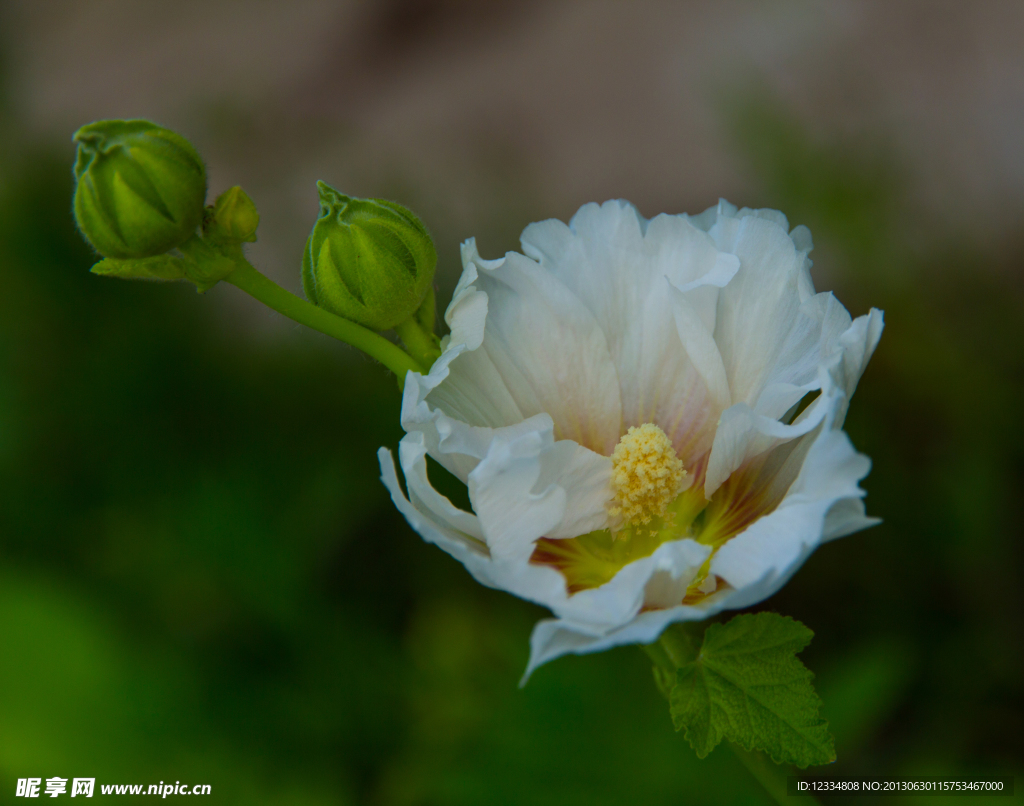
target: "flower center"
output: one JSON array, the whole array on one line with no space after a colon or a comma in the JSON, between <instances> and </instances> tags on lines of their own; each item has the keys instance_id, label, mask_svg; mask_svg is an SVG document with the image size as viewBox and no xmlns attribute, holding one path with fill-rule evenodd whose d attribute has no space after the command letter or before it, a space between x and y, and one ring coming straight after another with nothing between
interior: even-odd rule
<instances>
[{"instance_id":1,"label":"flower center","mask_svg":"<svg viewBox=\"0 0 1024 806\"><path fill-rule=\"evenodd\" d=\"M650 523L652 517L660 517L681 491L686 472L668 437L662 429L653 423L630 427L617 444L611 456L613 466L612 481L614 500L608 511L614 517L621 516L624 527Z\"/></svg>"}]
</instances>

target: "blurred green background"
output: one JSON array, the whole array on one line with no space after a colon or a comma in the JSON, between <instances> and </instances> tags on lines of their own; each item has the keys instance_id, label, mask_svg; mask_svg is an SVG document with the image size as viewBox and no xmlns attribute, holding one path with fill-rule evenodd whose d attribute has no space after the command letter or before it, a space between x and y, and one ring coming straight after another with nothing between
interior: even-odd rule
<instances>
[{"instance_id":1,"label":"blurred green background","mask_svg":"<svg viewBox=\"0 0 1024 806\"><path fill-rule=\"evenodd\" d=\"M0 5L0 803L12 802L17 777L96 777L100 783L209 782L214 804L696 804L769 802L726 746L701 763L672 727L644 655L632 647L550 663L517 689L538 608L475 584L457 563L422 542L396 513L379 481L375 450L400 439L395 380L341 345L291 325L225 286L200 297L187 287L102 280L87 273L93 258L70 219L72 130L95 117L148 116L189 136L210 162L212 194L241 182L265 216L252 259L287 287L298 290L298 256L317 207L312 180L322 177L357 195L389 196L416 209L436 235L442 306L458 277L457 243L475 234L488 257L512 248L526 223L613 196L631 197L645 214L702 210L721 194L742 205L776 207L815 233L818 288L833 288L854 315L883 307L888 328L854 400L846 431L873 460L867 507L884 525L825 546L778 595L759 606L799 618L817 633L802 659L815 671L840 760L821 774L846 778L987 777L1023 774L1024 462L1024 304L1022 266L1024 60L1005 33L1024 24L1017 4L813 4L356 2L146 3L52 1Z\"/></svg>"}]
</instances>

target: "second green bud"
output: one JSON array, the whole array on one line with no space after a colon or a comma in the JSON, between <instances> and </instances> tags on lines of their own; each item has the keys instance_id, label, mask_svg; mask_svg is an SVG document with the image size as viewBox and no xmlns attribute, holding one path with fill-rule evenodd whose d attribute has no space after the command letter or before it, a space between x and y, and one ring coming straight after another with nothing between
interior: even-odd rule
<instances>
[{"instance_id":1,"label":"second green bud","mask_svg":"<svg viewBox=\"0 0 1024 806\"><path fill-rule=\"evenodd\" d=\"M321 181L318 185L321 209L319 217L308 239L303 256L302 281L306 296L317 305L338 315L375 330L391 329L415 314L431 286L437 261L436 251L425 227L411 211L393 202L375 199L361 199L345 196Z\"/></svg>"}]
</instances>

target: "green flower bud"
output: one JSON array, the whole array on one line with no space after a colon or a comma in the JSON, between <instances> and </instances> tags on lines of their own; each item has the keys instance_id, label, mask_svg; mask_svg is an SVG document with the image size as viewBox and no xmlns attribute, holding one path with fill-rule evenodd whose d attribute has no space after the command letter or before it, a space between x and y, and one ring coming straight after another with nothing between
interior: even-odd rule
<instances>
[{"instance_id":1,"label":"green flower bud","mask_svg":"<svg viewBox=\"0 0 1024 806\"><path fill-rule=\"evenodd\" d=\"M431 287L437 259L435 248L424 226L410 210L392 202L375 199L356 199L341 194L323 182L318 182L321 212L309 238L303 256L302 280L306 296L317 305L338 315L375 330L387 330L416 314Z\"/></svg>"},{"instance_id":2,"label":"green flower bud","mask_svg":"<svg viewBox=\"0 0 1024 806\"><path fill-rule=\"evenodd\" d=\"M256 241L256 232L259 222L259 215L254 203L240 186L235 186L219 195L213 206L208 207L203 226L205 235L211 240L218 243L236 244Z\"/></svg>"},{"instance_id":3,"label":"green flower bud","mask_svg":"<svg viewBox=\"0 0 1024 806\"><path fill-rule=\"evenodd\" d=\"M202 221L206 190L206 172L199 155L184 137L144 120L109 120L96 122L79 128L73 138L79 147L74 171L77 183L74 199L74 210L77 223L84 236L101 255L119 259L142 258L165 253L188 240Z\"/></svg>"}]
</instances>

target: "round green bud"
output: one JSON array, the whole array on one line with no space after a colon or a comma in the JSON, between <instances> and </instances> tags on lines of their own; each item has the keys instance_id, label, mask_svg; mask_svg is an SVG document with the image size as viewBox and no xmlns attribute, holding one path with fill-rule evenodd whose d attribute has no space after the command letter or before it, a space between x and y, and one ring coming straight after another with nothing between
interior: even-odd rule
<instances>
[{"instance_id":1,"label":"round green bud","mask_svg":"<svg viewBox=\"0 0 1024 806\"><path fill-rule=\"evenodd\" d=\"M206 214L203 226L205 235L214 242L232 244L257 241L256 232L259 222L259 215L257 209L251 199L240 186L234 186L218 196L214 205L206 208Z\"/></svg>"},{"instance_id":2,"label":"round green bud","mask_svg":"<svg viewBox=\"0 0 1024 806\"><path fill-rule=\"evenodd\" d=\"M74 171L77 183L74 199L75 218L82 233L101 256L120 259L143 258L162 254L182 244L192 236L202 221L206 191L206 172L199 155L187 140L175 133L145 120L107 120L84 125L72 136L78 147Z\"/></svg>"},{"instance_id":3,"label":"round green bud","mask_svg":"<svg viewBox=\"0 0 1024 806\"><path fill-rule=\"evenodd\" d=\"M302 282L308 300L331 312L375 330L388 330L416 313L431 287L437 260L435 248L425 227L411 211L395 203L383 200L351 198L340 193L323 182L318 182L321 209L319 217L308 239L303 256Z\"/></svg>"}]
</instances>

